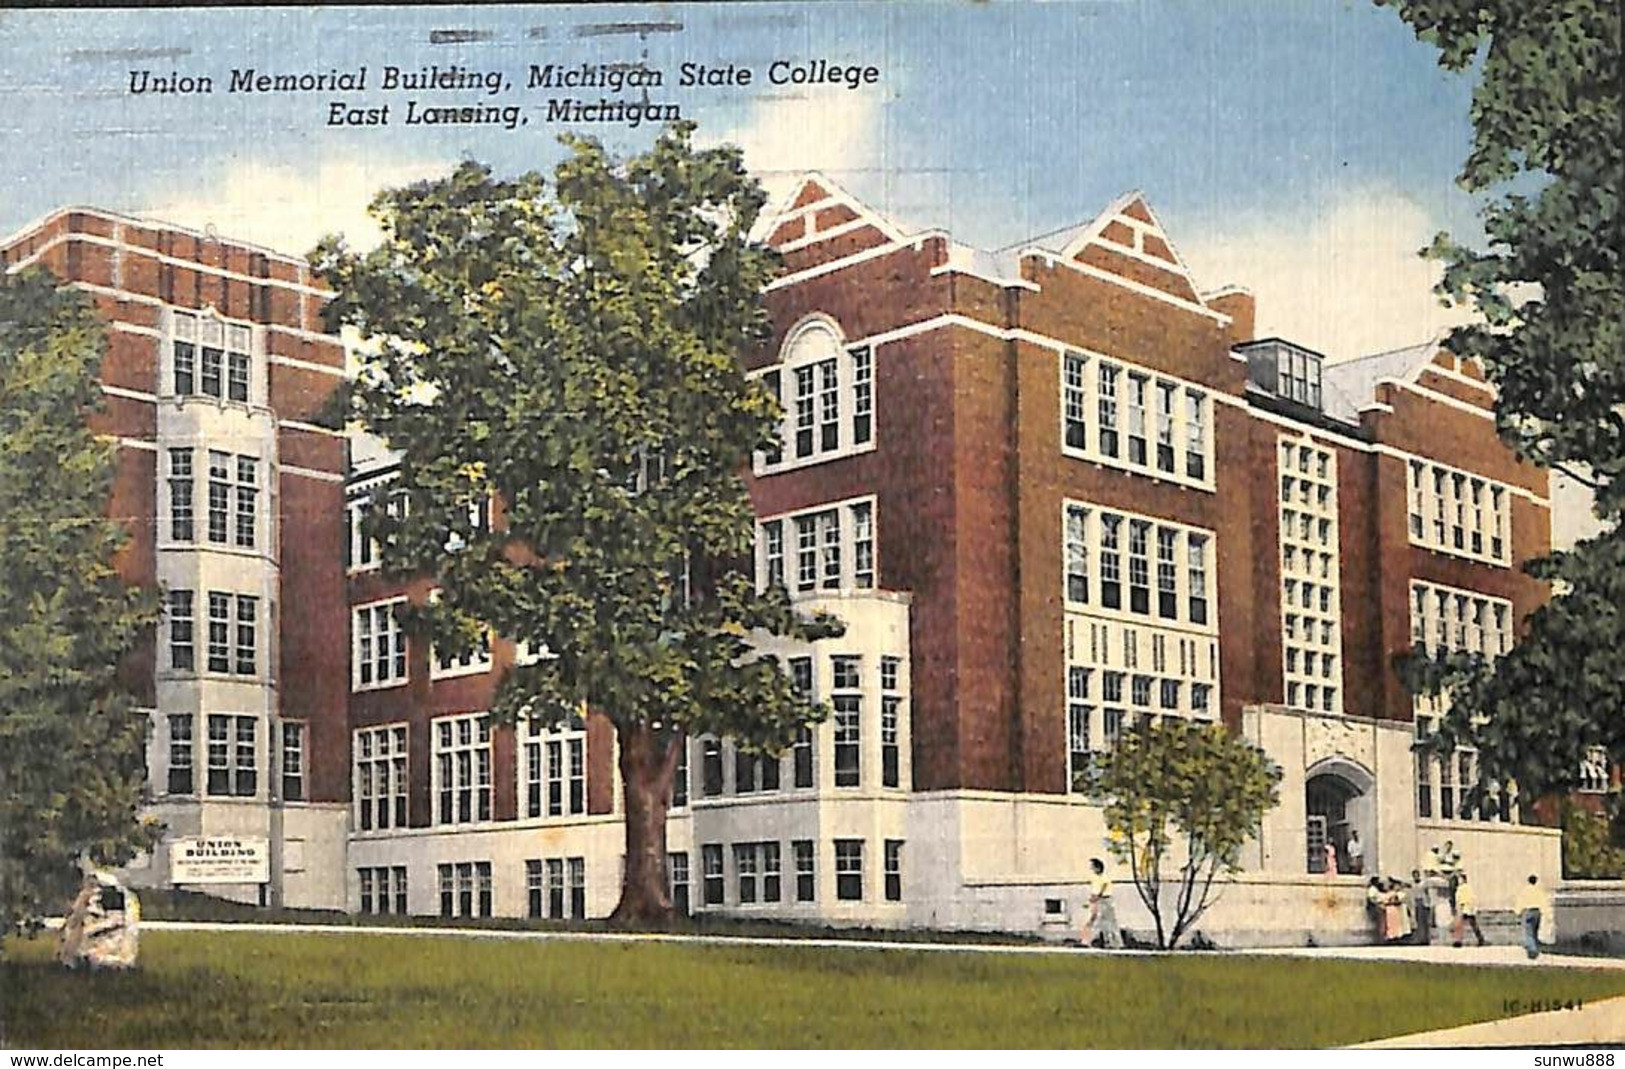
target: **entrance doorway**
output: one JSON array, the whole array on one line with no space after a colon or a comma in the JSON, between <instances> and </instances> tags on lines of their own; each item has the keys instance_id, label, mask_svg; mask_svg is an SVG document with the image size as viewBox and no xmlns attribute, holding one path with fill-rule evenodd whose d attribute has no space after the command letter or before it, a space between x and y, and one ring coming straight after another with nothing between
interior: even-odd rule
<instances>
[{"instance_id":1,"label":"entrance doorway","mask_svg":"<svg viewBox=\"0 0 1625 1069\"><path fill-rule=\"evenodd\" d=\"M1329 859L1338 873L1350 874L1356 870L1347 850L1352 836L1357 833L1361 844L1362 871L1374 871L1372 778L1353 762L1335 761L1335 767L1324 767L1308 776L1305 783L1306 835L1306 871L1315 874L1327 874ZM1332 849L1332 858L1328 858L1328 844ZM1321 762L1322 767L1333 762Z\"/></svg>"}]
</instances>

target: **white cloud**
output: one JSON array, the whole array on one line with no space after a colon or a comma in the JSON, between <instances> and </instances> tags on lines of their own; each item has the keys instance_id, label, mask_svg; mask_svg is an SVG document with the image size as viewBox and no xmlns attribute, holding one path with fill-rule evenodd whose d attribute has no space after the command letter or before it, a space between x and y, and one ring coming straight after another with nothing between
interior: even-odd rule
<instances>
[{"instance_id":1,"label":"white cloud","mask_svg":"<svg viewBox=\"0 0 1625 1069\"><path fill-rule=\"evenodd\" d=\"M366 249L378 243L383 235L365 209L378 190L447 172L453 164L445 161L376 164L359 157L326 158L315 168L245 159L228 165L214 189L158 203L136 214L198 229L212 226L221 236L245 240L297 256L309 251L323 235L334 232L342 233L353 248Z\"/></svg>"},{"instance_id":2,"label":"white cloud","mask_svg":"<svg viewBox=\"0 0 1625 1069\"><path fill-rule=\"evenodd\" d=\"M845 93L835 98L830 90L809 90L796 95L772 94L756 99L741 125L731 128L721 124L702 124L702 138L712 144L730 142L743 148L746 167L761 180L769 195L770 203L789 192L797 176L809 170L818 170L846 185L842 174L873 169L881 159L882 111L878 93Z\"/></svg>"},{"instance_id":3,"label":"white cloud","mask_svg":"<svg viewBox=\"0 0 1625 1069\"><path fill-rule=\"evenodd\" d=\"M1233 282L1251 289L1257 298L1257 335L1278 335L1320 351L1336 361L1418 343L1440 331L1474 318L1468 309L1442 307L1432 288L1442 275L1442 265L1416 255L1441 228L1419 204L1389 190L1350 190L1316 218L1236 219L1183 235L1179 248L1202 286L1209 289Z\"/></svg>"}]
</instances>

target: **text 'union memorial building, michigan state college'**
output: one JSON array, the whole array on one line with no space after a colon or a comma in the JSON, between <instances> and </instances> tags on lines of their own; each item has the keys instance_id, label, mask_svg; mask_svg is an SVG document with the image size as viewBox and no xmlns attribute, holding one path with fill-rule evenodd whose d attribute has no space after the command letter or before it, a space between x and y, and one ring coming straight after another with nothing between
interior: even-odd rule
<instances>
[{"instance_id":1,"label":"text 'union memorial building, michigan state college'","mask_svg":"<svg viewBox=\"0 0 1625 1069\"><path fill-rule=\"evenodd\" d=\"M1549 591L1520 568L1552 545L1549 479L1498 442L1483 373L1432 342L1333 365L1289 340L1254 337L1254 298L1243 288L1200 291L1144 197L1128 193L1087 223L993 251L967 247L940 230L908 231L812 174L762 222L785 267L765 295L774 334L747 362L783 401L784 440L752 470L757 578L845 621L843 637L772 648L832 714L776 760L735 752L729 739L688 739L668 820L669 880L679 910L862 926L965 928L1075 935L1086 913L1088 859L1108 855L1102 811L1074 789L1077 772L1145 717L1219 721L1263 747L1284 772L1280 801L1244 853L1244 870L1201 926L1223 942L1364 939L1363 887L1346 850L1357 831L1366 872L1408 875L1431 845L1452 839L1489 909L1506 908L1528 872L1557 881L1560 838L1503 789L1476 803L1474 754L1419 757L1412 745L1442 711L1407 694L1392 661L1413 645L1504 653ZM461 660L443 657L396 622L398 603L433 596L432 583L387 580L357 522L363 509L395 507L391 454L316 423L346 373L345 347L321 325L325 290L302 259L208 234L85 207L58 211L4 243L7 268L39 263L87 293L111 326L97 430L120 441L111 511L133 535L119 563L129 581L162 586L166 613L140 677L150 718L150 809L175 836L243 836L268 843L269 884L212 888L229 897L299 907L454 916L604 917L618 900L623 841L614 730L598 714L551 732L491 726L486 715L505 667L536 652L501 639ZM135 885L168 883L167 845L128 869ZM1118 896L1125 925L1146 923L1133 894Z\"/></svg>"}]
</instances>

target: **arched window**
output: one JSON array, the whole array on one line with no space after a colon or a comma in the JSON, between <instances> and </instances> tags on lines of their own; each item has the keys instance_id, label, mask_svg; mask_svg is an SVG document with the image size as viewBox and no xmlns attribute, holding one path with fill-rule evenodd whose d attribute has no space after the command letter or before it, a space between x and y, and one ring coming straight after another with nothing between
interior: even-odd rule
<instances>
[{"instance_id":1,"label":"arched window","mask_svg":"<svg viewBox=\"0 0 1625 1069\"><path fill-rule=\"evenodd\" d=\"M846 346L834 321L822 315L804 319L786 337L779 363L763 372L763 382L779 399L785 412L781 449L759 456L758 472L777 470L864 451L874 447L874 367L872 350L867 346Z\"/></svg>"}]
</instances>

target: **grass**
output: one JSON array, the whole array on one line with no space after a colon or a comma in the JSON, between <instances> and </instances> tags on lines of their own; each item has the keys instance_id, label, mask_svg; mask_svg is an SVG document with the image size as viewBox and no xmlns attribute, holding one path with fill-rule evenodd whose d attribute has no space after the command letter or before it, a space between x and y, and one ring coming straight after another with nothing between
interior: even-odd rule
<instances>
[{"instance_id":1,"label":"grass","mask_svg":"<svg viewBox=\"0 0 1625 1069\"><path fill-rule=\"evenodd\" d=\"M40 1048L389 1047L1320 1047L1497 1018L1507 998L1595 1000L1625 993L1625 971L1531 970L1197 955L1149 958L1002 955L817 948L487 940L397 935L155 931L142 935L142 970L132 974L72 975L51 964L49 940L11 940L0 949L0 1045Z\"/></svg>"}]
</instances>

